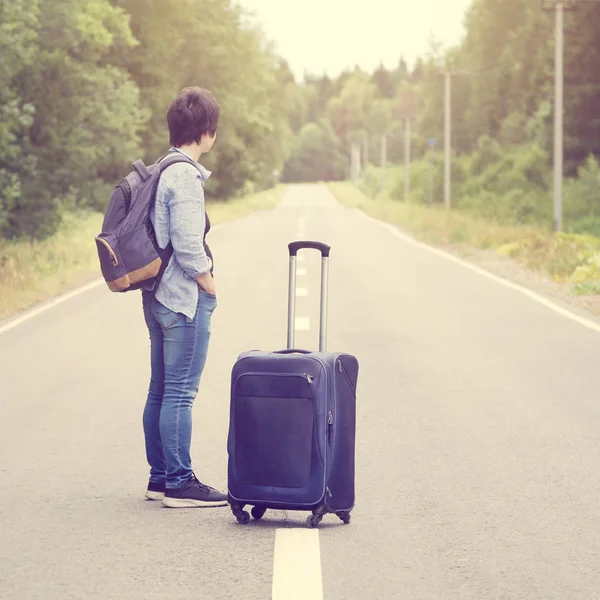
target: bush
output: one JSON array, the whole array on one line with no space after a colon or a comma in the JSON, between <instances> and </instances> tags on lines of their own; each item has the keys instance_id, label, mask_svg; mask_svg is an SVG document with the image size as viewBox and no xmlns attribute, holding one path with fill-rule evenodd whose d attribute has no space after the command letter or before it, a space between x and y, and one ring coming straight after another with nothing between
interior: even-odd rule
<instances>
[{"instance_id":1,"label":"bush","mask_svg":"<svg viewBox=\"0 0 600 600\"><path fill-rule=\"evenodd\" d=\"M505 147L487 135L479 139L476 152L470 155L452 157L452 207L501 225L538 225L549 231L553 231L553 197L552 188L553 174L548 155L539 144L531 143ZM600 238L600 163L593 156L579 169L577 178L566 178L564 182L563 203L565 231L574 234L591 234ZM410 173L411 183L409 201L416 204L428 204L430 195L430 155L411 162ZM386 195L395 200L404 201L404 165L391 165L386 170ZM433 158L433 205L444 205L444 154L436 151ZM359 188L369 196L374 197L380 194L381 168L369 165Z\"/></svg>"},{"instance_id":2,"label":"bush","mask_svg":"<svg viewBox=\"0 0 600 600\"><path fill-rule=\"evenodd\" d=\"M600 239L589 235L563 233L547 234L530 235L519 240L507 244L497 249L500 254L514 258L523 264L534 269L543 269L550 273L558 280L568 280L579 282L594 279L597 257L600 252Z\"/></svg>"},{"instance_id":3,"label":"bush","mask_svg":"<svg viewBox=\"0 0 600 600\"><path fill-rule=\"evenodd\" d=\"M551 227L552 223L552 208L548 185L551 175L545 151L536 145L523 145L504 149L495 141L488 138L482 138L476 152L470 157L463 158L464 184L458 192L456 206L476 213L503 224L529 224L538 223Z\"/></svg>"},{"instance_id":4,"label":"bush","mask_svg":"<svg viewBox=\"0 0 600 600\"><path fill-rule=\"evenodd\" d=\"M565 229L577 233L591 233L600 237L600 165L594 157L589 157L585 165L579 168L577 178L570 178L564 181L563 201Z\"/></svg>"},{"instance_id":5,"label":"bush","mask_svg":"<svg viewBox=\"0 0 600 600\"><path fill-rule=\"evenodd\" d=\"M409 176L410 176L409 201L418 204L428 204L431 198L432 204L440 204L444 202L443 171L444 166L443 153L434 153L432 166L430 154L421 159L411 162ZM395 200L405 201L405 167L402 165L390 170L388 188L390 197ZM433 187L430 193L430 181Z\"/></svg>"}]
</instances>

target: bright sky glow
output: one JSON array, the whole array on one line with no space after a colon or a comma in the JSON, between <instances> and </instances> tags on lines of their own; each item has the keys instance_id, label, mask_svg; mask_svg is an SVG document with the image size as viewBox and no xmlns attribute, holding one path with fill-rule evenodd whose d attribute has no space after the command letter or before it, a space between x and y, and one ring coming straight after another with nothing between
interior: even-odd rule
<instances>
[{"instance_id":1,"label":"bright sky glow","mask_svg":"<svg viewBox=\"0 0 600 600\"><path fill-rule=\"evenodd\" d=\"M343 0L236 0L242 7L255 13L255 21L260 23L267 38L274 42L278 53L287 59L296 77L301 80L305 71L315 75L327 74L333 78L346 68L353 69L356 64L371 73L381 62L388 68L394 68L402 55L411 67L418 56L425 56L431 35L446 45L458 44L464 33L464 14L474 0L370 0L362 3Z\"/></svg>"}]
</instances>

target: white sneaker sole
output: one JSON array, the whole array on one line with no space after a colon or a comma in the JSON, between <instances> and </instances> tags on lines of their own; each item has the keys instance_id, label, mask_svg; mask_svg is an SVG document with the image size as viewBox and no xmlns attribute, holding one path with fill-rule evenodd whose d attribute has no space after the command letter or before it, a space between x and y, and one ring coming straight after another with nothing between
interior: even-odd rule
<instances>
[{"instance_id":1,"label":"white sneaker sole","mask_svg":"<svg viewBox=\"0 0 600 600\"><path fill-rule=\"evenodd\" d=\"M205 507L218 507L227 505L227 501L203 501L191 499L186 499L174 498L165 496L162 500L164 506L170 508L182 508Z\"/></svg>"},{"instance_id":2,"label":"white sneaker sole","mask_svg":"<svg viewBox=\"0 0 600 600\"><path fill-rule=\"evenodd\" d=\"M161 492L149 491L147 490L145 495L146 499L156 501L162 500L165 496L165 492Z\"/></svg>"}]
</instances>

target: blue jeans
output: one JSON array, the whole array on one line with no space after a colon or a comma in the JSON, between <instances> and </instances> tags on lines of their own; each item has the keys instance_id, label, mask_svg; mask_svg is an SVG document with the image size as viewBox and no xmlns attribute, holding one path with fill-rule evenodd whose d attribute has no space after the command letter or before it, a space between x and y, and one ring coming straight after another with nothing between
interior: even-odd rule
<instances>
[{"instance_id":1,"label":"blue jeans","mask_svg":"<svg viewBox=\"0 0 600 600\"><path fill-rule=\"evenodd\" d=\"M151 378L143 418L147 461L150 466L150 481L160 484L165 483L167 488L180 488L192 475L190 448L192 428L192 406L198 392L201 375L205 365L210 335L210 326L212 314L216 307L216 298L199 288L199 295L195 317L191 321L181 313L175 313L160 303L150 294L143 292L143 304L145 320L149 330L151 346Z\"/></svg>"}]
</instances>

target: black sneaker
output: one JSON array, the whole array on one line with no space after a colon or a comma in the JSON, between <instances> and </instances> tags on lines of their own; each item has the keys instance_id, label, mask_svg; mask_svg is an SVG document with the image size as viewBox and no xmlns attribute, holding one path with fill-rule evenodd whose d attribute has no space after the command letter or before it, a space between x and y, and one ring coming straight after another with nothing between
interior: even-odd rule
<instances>
[{"instance_id":1,"label":"black sneaker","mask_svg":"<svg viewBox=\"0 0 600 600\"><path fill-rule=\"evenodd\" d=\"M221 493L213 488L202 483L197 478L194 474L181 488L173 489L166 489L162 505L171 508L225 506L227 503L227 495Z\"/></svg>"},{"instance_id":2,"label":"black sneaker","mask_svg":"<svg viewBox=\"0 0 600 600\"><path fill-rule=\"evenodd\" d=\"M145 497L150 500L162 500L164 497L166 488L164 483L160 484L156 483L150 481L148 485L147 490L145 494Z\"/></svg>"}]
</instances>

